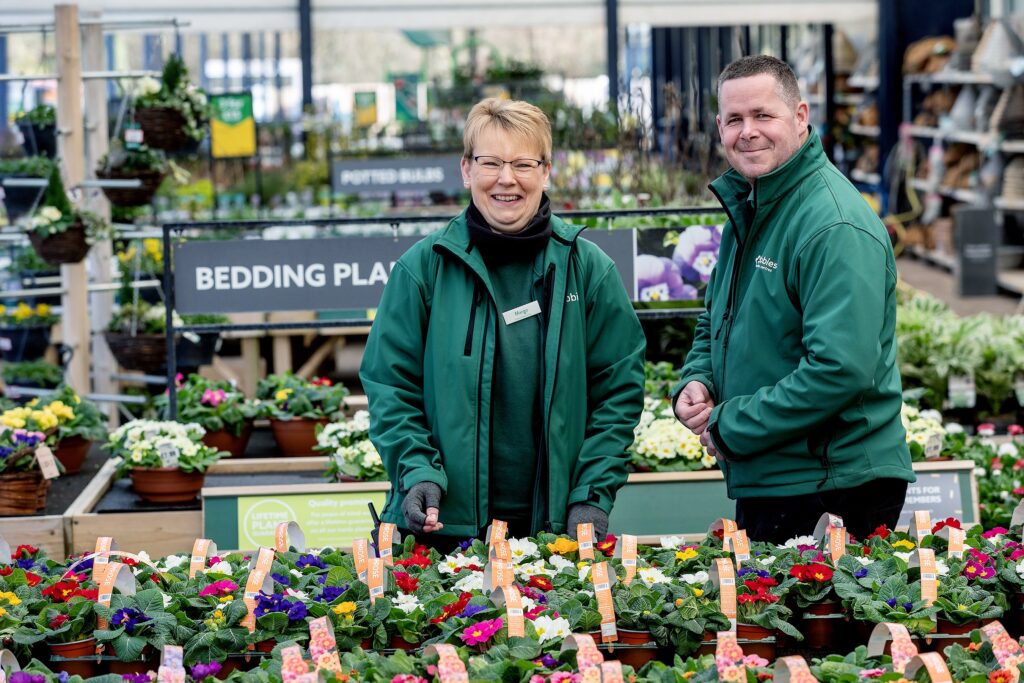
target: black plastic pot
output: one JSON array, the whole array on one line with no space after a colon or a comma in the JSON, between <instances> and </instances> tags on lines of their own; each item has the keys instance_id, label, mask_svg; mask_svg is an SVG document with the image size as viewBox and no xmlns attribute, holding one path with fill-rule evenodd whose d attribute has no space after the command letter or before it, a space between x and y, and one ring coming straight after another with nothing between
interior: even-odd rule
<instances>
[{"instance_id":1,"label":"black plastic pot","mask_svg":"<svg viewBox=\"0 0 1024 683\"><path fill-rule=\"evenodd\" d=\"M13 363L40 359L49 347L51 326L34 326L32 327L0 327L0 356L4 361Z\"/></svg>"},{"instance_id":2,"label":"black plastic pot","mask_svg":"<svg viewBox=\"0 0 1024 683\"><path fill-rule=\"evenodd\" d=\"M199 342L195 343L182 336L176 344L176 363L178 371L187 374L196 370L201 366L211 364L217 349L220 337L219 333L214 332L199 333Z\"/></svg>"},{"instance_id":3,"label":"black plastic pot","mask_svg":"<svg viewBox=\"0 0 1024 683\"><path fill-rule=\"evenodd\" d=\"M3 186L3 201L8 219L12 223L30 212L37 207L46 189L45 187L25 187ZM25 178L30 176L18 175L0 176L0 180L7 178Z\"/></svg>"},{"instance_id":4,"label":"black plastic pot","mask_svg":"<svg viewBox=\"0 0 1024 683\"><path fill-rule=\"evenodd\" d=\"M43 156L54 159L57 155L57 141L56 126L52 124L42 126L37 124L19 123L18 126L22 133L24 139L22 146L28 156Z\"/></svg>"}]
</instances>

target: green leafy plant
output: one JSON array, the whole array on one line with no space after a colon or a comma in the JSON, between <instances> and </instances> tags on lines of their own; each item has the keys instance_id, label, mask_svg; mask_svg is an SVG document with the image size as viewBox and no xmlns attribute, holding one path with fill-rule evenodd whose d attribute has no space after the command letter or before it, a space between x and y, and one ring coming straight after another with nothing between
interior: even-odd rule
<instances>
[{"instance_id":1,"label":"green leafy plant","mask_svg":"<svg viewBox=\"0 0 1024 683\"><path fill-rule=\"evenodd\" d=\"M48 408L60 417L64 417L59 424L57 430L57 441L73 437L78 437L90 441L101 441L107 438L107 416L90 400L81 398L70 386L63 384L55 391L39 398L38 407L42 409Z\"/></svg>"},{"instance_id":2,"label":"green leafy plant","mask_svg":"<svg viewBox=\"0 0 1024 683\"><path fill-rule=\"evenodd\" d=\"M23 124L27 124L39 126L51 126L56 125L56 109L51 105L43 103L36 106L30 110L19 112L14 116L14 122L19 125Z\"/></svg>"},{"instance_id":3,"label":"green leafy plant","mask_svg":"<svg viewBox=\"0 0 1024 683\"><path fill-rule=\"evenodd\" d=\"M42 326L49 327L59 322L60 318L52 310L48 304L39 304L31 306L25 302L20 302L12 308L0 305L0 327L38 327Z\"/></svg>"},{"instance_id":4,"label":"green leafy plant","mask_svg":"<svg viewBox=\"0 0 1024 683\"><path fill-rule=\"evenodd\" d=\"M112 232L112 226L97 214L87 211L75 209L64 212L54 206L43 206L36 211L27 222L26 226L28 231L34 233L43 239L63 233L70 229L80 227L84 229L87 244L94 244L111 236Z\"/></svg>"},{"instance_id":5,"label":"green leafy plant","mask_svg":"<svg viewBox=\"0 0 1024 683\"><path fill-rule=\"evenodd\" d=\"M257 385L257 397L261 402L261 414L265 417L277 419L289 419L296 418L337 420L343 418L344 404L348 392L342 383L333 384L329 379L316 377L309 382L288 372L283 374L271 375L259 381Z\"/></svg>"},{"instance_id":6,"label":"green leafy plant","mask_svg":"<svg viewBox=\"0 0 1024 683\"><path fill-rule=\"evenodd\" d=\"M54 388L63 381L63 371L58 367L48 362L40 360L5 364L0 371L4 382L9 385L37 386L45 388Z\"/></svg>"},{"instance_id":7,"label":"green leafy plant","mask_svg":"<svg viewBox=\"0 0 1024 683\"><path fill-rule=\"evenodd\" d=\"M131 171L164 171L167 166L166 158L162 151L153 149L145 145L130 149L119 143L112 143L110 151L98 160L97 169L101 170L126 172Z\"/></svg>"},{"instance_id":8,"label":"green leafy plant","mask_svg":"<svg viewBox=\"0 0 1024 683\"><path fill-rule=\"evenodd\" d=\"M239 391L228 382L208 379L196 374L191 374L177 386L178 420L198 424L208 432L225 430L236 436L240 436L248 423L252 422L258 411L257 406L250 401ZM168 400L166 395L161 395L155 400L163 412L167 407Z\"/></svg>"},{"instance_id":9,"label":"green leafy plant","mask_svg":"<svg viewBox=\"0 0 1024 683\"><path fill-rule=\"evenodd\" d=\"M135 98L135 108L168 107L179 111L185 120L185 130L188 136L199 141L203 136L203 127L209 116L209 106L205 93L190 83L188 70L180 56L173 54L168 57L159 81L148 77L140 80Z\"/></svg>"},{"instance_id":10,"label":"green leafy plant","mask_svg":"<svg viewBox=\"0 0 1024 683\"><path fill-rule=\"evenodd\" d=\"M208 467L220 459L220 452L203 444L201 439L205 432L199 425L192 423L188 424L142 420L134 420L123 425L111 434L105 447L117 461L117 476L125 476L132 468L158 468L165 467L163 453L172 453L177 456L177 467L185 472L205 472Z\"/></svg>"},{"instance_id":11,"label":"green leafy plant","mask_svg":"<svg viewBox=\"0 0 1024 683\"><path fill-rule=\"evenodd\" d=\"M108 624L108 628L95 630L96 639L110 646L121 661L135 661L141 659L147 644L158 650L165 645L176 643L173 631L178 622L174 616L164 610L163 590L157 588L139 590L135 595L113 594L109 607L98 603L94 609Z\"/></svg>"}]
</instances>

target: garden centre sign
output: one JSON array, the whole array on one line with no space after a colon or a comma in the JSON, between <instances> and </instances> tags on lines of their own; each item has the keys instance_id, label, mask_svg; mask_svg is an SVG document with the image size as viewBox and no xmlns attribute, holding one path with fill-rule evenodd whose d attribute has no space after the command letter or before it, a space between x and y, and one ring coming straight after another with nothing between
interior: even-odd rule
<instances>
[{"instance_id":1,"label":"garden centre sign","mask_svg":"<svg viewBox=\"0 0 1024 683\"><path fill-rule=\"evenodd\" d=\"M352 194L365 192L430 191L453 193L462 192L464 188L460 167L461 156L449 154L411 157L407 158L385 158L356 160L350 159L333 159L331 167L331 178L332 190L336 193Z\"/></svg>"},{"instance_id":2,"label":"garden centre sign","mask_svg":"<svg viewBox=\"0 0 1024 683\"><path fill-rule=\"evenodd\" d=\"M396 260L421 238L399 237L280 240L193 241L176 245L174 254L175 274L175 309L181 313L210 313L376 308ZM634 294L633 264L635 235L632 230L616 231L591 231L585 234L613 258L628 292Z\"/></svg>"}]
</instances>

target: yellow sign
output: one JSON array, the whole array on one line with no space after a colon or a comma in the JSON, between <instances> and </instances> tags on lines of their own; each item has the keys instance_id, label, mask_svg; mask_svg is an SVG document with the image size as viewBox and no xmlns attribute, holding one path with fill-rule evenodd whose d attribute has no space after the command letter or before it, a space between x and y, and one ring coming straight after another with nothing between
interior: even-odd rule
<instances>
[{"instance_id":1,"label":"yellow sign","mask_svg":"<svg viewBox=\"0 0 1024 683\"><path fill-rule=\"evenodd\" d=\"M251 92L214 95L210 96L211 114L210 130L211 134L211 154L215 159L251 157L256 156L258 151L256 131Z\"/></svg>"}]
</instances>

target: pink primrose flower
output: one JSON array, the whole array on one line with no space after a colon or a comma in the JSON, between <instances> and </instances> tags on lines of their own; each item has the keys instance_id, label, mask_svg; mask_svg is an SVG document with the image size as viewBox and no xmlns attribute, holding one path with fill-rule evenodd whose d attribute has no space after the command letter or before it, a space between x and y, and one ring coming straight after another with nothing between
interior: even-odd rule
<instances>
[{"instance_id":1,"label":"pink primrose flower","mask_svg":"<svg viewBox=\"0 0 1024 683\"><path fill-rule=\"evenodd\" d=\"M460 639L467 645L478 645L487 643L503 626L503 619L498 619L483 621L468 627L459 635Z\"/></svg>"}]
</instances>

